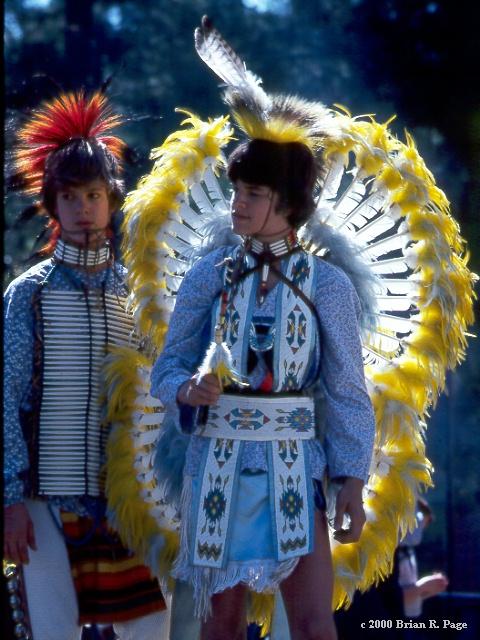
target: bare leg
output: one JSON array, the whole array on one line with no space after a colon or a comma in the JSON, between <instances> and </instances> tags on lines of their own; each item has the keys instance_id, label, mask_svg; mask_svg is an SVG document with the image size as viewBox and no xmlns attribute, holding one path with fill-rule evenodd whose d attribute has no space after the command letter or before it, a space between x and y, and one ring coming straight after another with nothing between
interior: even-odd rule
<instances>
[{"instance_id":1,"label":"bare leg","mask_svg":"<svg viewBox=\"0 0 480 640\"><path fill-rule=\"evenodd\" d=\"M171 626L169 640L198 640L200 637L201 621L193 615L194 606L193 589L188 583L176 580L172 601L171 616Z\"/></svg>"},{"instance_id":2,"label":"bare leg","mask_svg":"<svg viewBox=\"0 0 480 640\"><path fill-rule=\"evenodd\" d=\"M212 613L202 625L201 636L201 640L243 640L246 638L246 630L247 626L246 615L246 602L247 588L241 584L215 595L211 597Z\"/></svg>"},{"instance_id":3,"label":"bare leg","mask_svg":"<svg viewBox=\"0 0 480 640\"><path fill-rule=\"evenodd\" d=\"M301 557L295 570L281 585L281 590L289 623L290 631L292 640L338 640L332 612L333 580L333 571L326 519L324 513L315 511L315 544L313 553Z\"/></svg>"}]
</instances>

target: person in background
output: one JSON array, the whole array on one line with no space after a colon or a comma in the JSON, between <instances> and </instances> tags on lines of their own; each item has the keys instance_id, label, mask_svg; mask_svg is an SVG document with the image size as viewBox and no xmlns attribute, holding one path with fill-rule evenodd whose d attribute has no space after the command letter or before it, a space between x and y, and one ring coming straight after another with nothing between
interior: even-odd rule
<instances>
[{"instance_id":1,"label":"person in background","mask_svg":"<svg viewBox=\"0 0 480 640\"><path fill-rule=\"evenodd\" d=\"M398 565L398 583L402 589L404 616L413 619L422 615L423 601L445 591L448 586L448 579L443 573L437 572L430 574L419 579L417 562L416 551L422 540L424 530L431 522L433 518L432 511L427 501L422 498L418 498L416 515L417 525L413 531L407 533L400 543L397 549L395 561Z\"/></svg>"},{"instance_id":2,"label":"person in background","mask_svg":"<svg viewBox=\"0 0 480 640\"><path fill-rule=\"evenodd\" d=\"M418 580L416 549L421 541L424 529L432 520L432 512L426 500L418 497L416 513L417 526L401 540L395 552L392 573L378 584L364 593L356 592L352 604L348 609L337 611L335 615L340 640L348 640L352 637L394 640L406 640L410 638L424 638L423 632L418 629L404 629L396 626L395 619L413 621L421 616L423 601L444 591L448 585L448 579L441 573L434 573ZM392 621L392 628L381 628L369 627L371 621Z\"/></svg>"}]
</instances>

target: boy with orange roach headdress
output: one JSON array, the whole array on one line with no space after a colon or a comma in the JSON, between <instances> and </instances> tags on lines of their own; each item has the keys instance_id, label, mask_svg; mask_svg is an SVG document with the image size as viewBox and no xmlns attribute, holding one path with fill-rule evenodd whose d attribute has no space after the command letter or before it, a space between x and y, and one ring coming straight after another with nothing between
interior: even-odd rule
<instances>
[{"instance_id":1,"label":"boy with orange roach headdress","mask_svg":"<svg viewBox=\"0 0 480 640\"><path fill-rule=\"evenodd\" d=\"M49 216L50 239L39 254L47 258L11 282L5 294L4 434L5 444L5 560L22 567L31 628L35 639L78 640L83 623L113 624L119 638L163 639L169 631L165 603L156 581L107 526L102 471L108 428L102 422L102 363L112 345L138 345L126 306L125 270L115 259L112 247L112 219L123 198L121 163L125 142L110 133L122 120L112 112L104 94L98 92L89 97L81 92L64 94L37 110L18 133L19 145L15 153L16 170L26 194L37 198L36 208ZM21 612L14 611L22 637L29 637Z\"/></svg>"}]
</instances>

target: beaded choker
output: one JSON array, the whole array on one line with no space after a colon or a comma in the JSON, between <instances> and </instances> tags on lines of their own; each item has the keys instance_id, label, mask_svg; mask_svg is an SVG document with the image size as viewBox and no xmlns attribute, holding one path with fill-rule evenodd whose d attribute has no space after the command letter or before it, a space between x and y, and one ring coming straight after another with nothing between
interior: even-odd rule
<instances>
[{"instance_id":1,"label":"beaded choker","mask_svg":"<svg viewBox=\"0 0 480 640\"><path fill-rule=\"evenodd\" d=\"M282 256L288 253L298 245L297 237L294 231L291 231L288 236L271 243L264 243L255 238L251 238L248 250L256 255L264 255L265 257L270 256L277 258Z\"/></svg>"},{"instance_id":2,"label":"beaded choker","mask_svg":"<svg viewBox=\"0 0 480 640\"><path fill-rule=\"evenodd\" d=\"M96 249L88 249L68 244L61 240L58 240L53 256L57 261L83 267L93 267L103 265L109 262L111 258L111 249L109 241Z\"/></svg>"},{"instance_id":3,"label":"beaded choker","mask_svg":"<svg viewBox=\"0 0 480 640\"><path fill-rule=\"evenodd\" d=\"M246 250L258 258L262 265L261 274L261 278L259 290L259 298L260 304L262 304L268 291L267 286L267 282L269 273L270 265L273 261L287 255L299 246L297 236L295 230L291 230L287 236L271 243L265 243L255 238L249 238L246 242Z\"/></svg>"}]
</instances>

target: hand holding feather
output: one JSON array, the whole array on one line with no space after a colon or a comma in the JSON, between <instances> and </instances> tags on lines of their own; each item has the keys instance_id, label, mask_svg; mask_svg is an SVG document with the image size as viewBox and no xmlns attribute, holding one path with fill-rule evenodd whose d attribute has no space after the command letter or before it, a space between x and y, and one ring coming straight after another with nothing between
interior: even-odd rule
<instances>
[{"instance_id":1,"label":"hand holding feather","mask_svg":"<svg viewBox=\"0 0 480 640\"><path fill-rule=\"evenodd\" d=\"M211 373L203 375L197 373L180 386L177 395L177 399L179 403L189 405L193 407L205 406L206 405L210 406L216 403L221 392L220 384L216 375Z\"/></svg>"},{"instance_id":2,"label":"hand holding feather","mask_svg":"<svg viewBox=\"0 0 480 640\"><path fill-rule=\"evenodd\" d=\"M334 532L333 536L335 540L343 544L348 544L359 540L366 518L362 500L363 481L357 478L351 477L346 477L344 483L337 496L336 503L334 527ZM344 516L348 522L347 529L344 525Z\"/></svg>"}]
</instances>

